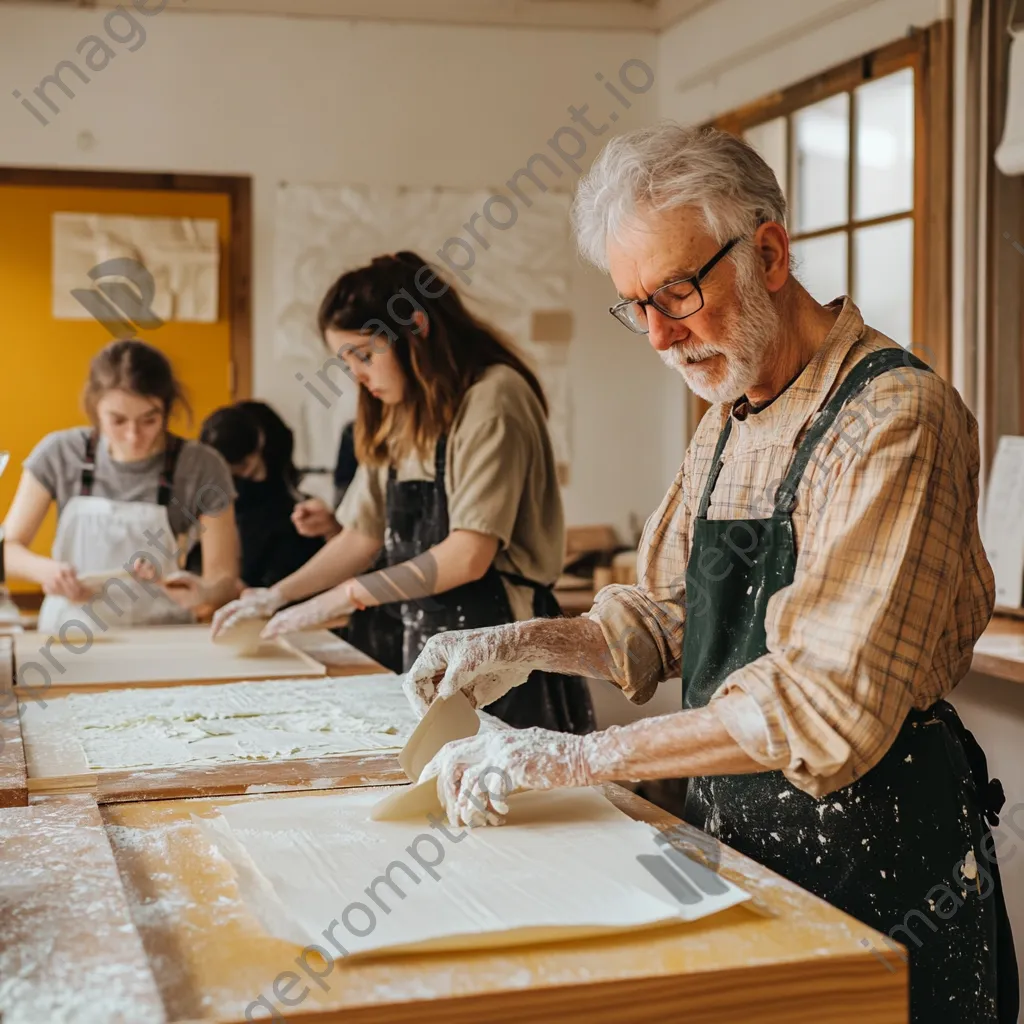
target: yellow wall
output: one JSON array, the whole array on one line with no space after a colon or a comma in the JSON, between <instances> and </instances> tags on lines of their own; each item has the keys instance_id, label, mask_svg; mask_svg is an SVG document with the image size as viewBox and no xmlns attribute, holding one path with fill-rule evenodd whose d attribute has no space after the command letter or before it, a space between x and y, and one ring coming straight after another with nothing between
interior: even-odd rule
<instances>
[{"instance_id":1,"label":"yellow wall","mask_svg":"<svg viewBox=\"0 0 1024 1024\"><path fill-rule=\"evenodd\" d=\"M0 186L0 330L3 340L0 361L0 448L11 451L11 460L0 482L0 516L5 515L20 476L22 460L46 433L86 423L79 400L91 357L113 338L106 328L93 320L54 320L52 316L52 212L62 211L217 219L222 256L218 321L208 324L168 322L156 330L140 332L139 337L164 351L188 390L195 417L191 426L183 419L171 424L177 432L194 437L203 418L216 407L230 402L230 339L227 254L230 225L229 199L223 195L178 192L111 189ZM56 517L52 509L32 548L48 554L52 543ZM17 581L10 581L13 589L28 589Z\"/></svg>"}]
</instances>

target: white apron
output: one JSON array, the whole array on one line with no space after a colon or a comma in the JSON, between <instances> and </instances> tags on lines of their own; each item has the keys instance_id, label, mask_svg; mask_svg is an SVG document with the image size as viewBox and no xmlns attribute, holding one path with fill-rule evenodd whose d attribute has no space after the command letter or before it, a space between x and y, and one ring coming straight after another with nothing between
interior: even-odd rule
<instances>
[{"instance_id":1,"label":"white apron","mask_svg":"<svg viewBox=\"0 0 1024 1024\"><path fill-rule=\"evenodd\" d=\"M70 499L60 516L51 556L56 560L73 564L79 575L113 569L131 570L134 560L142 556L159 567L160 578L179 568L173 555L176 545L167 510L180 441L168 435L168 452L160 482L158 502L120 501L90 495L95 469L95 436L88 443L80 495ZM62 596L46 596L40 610L38 630L54 635L65 623L75 619L93 631L103 632L95 617L110 630L136 625L189 623L195 621L192 611L178 607L156 583L129 579L109 586L91 602L92 615L83 607ZM160 547L147 539L147 532L158 539ZM160 546L172 552L170 557L161 552Z\"/></svg>"}]
</instances>

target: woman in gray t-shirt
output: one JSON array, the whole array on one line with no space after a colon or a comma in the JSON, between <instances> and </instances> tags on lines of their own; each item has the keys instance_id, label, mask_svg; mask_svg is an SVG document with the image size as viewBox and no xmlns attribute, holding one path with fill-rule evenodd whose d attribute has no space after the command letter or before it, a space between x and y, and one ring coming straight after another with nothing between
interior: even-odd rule
<instances>
[{"instance_id":1,"label":"woman in gray t-shirt","mask_svg":"<svg viewBox=\"0 0 1024 1024\"><path fill-rule=\"evenodd\" d=\"M165 356L142 341L112 342L93 359L83 401L93 426L59 431L46 436L25 460L22 477L4 525L8 574L39 583L46 595L40 615L39 630L61 633L72 622L87 633L131 625L194 621L197 606L219 607L237 593L238 547L233 508L235 494L229 467L214 449L170 434L167 420L184 395ZM36 554L29 549L52 503L57 505L58 525L51 558ZM189 535L201 539L203 577L178 573L183 539ZM160 582L142 578L137 571L140 560L148 563Z\"/></svg>"}]
</instances>

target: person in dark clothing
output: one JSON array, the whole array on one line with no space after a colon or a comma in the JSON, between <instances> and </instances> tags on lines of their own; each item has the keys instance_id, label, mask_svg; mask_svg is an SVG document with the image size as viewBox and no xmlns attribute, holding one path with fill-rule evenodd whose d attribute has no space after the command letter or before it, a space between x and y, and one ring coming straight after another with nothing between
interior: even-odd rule
<instances>
[{"instance_id":1,"label":"person in dark clothing","mask_svg":"<svg viewBox=\"0 0 1024 1024\"><path fill-rule=\"evenodd\" d=\"M335 517L335 510L340 506L345 494L355 477L358 467L354 438L354 422L350 422L342 429L336 463L333 473L333 504L329 505L321 498L307 498L296 505L292 515L292 520L301 536L308 537L322 537L326 542L342 531Z\"/></svg>"},{"instance_id":2,"label":"person in dark clothing","mask_svg":"<svg viewBox=\"0 0 1024 1024\"><path fill-rule=\"evenodd\" d=\"M340 505L345 494L355 477L358 467L355 443L355 421L348 423L342 430L333 477L335 503L335 507Z\"/></svg>"},{"instance_id":3,"label":"person in dark clothing","mask_svg":"<svg viewBox=\"0 0 1024 1024\"><path fill-rule=\"evenodd\" d=\"M309 560L324 544L323 538L301 536L292 522L292 511L305 496L297 489L300 475L293 462L294 434L270 406L258 401L244 401L217 410L204 421L200 436L203 443L217 450L230 465L237 493L236 516L241 545L241 579L247 587L269 587L289 575ZM201 553L196 545L189 554L187 568L194 572L201 571Z\"/></svg>"}]
</instances>

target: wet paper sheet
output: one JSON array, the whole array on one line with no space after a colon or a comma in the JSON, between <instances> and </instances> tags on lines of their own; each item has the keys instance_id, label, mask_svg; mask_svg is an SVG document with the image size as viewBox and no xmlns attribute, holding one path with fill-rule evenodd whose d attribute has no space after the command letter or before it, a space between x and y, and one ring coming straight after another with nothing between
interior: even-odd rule
<instances>
[{"instance_id":1,"label":"wet paper sheet","mask_svg":"<svg viewBox=\"0 0 1024 1024\"><path fill-rule=\"evenodd\" d=\"M269 935L304 946L318 945L329 957L519 945L668 925L699 919L749 899L742 890L656 841L658 831L623 814L594 789L520 794L505 826L465 830L434 820L391 822L369 821L378 791L345 792L226 804L215 818L194 818L204 835L234 867L243 899Z\"/></svg>"}]
</instances>

